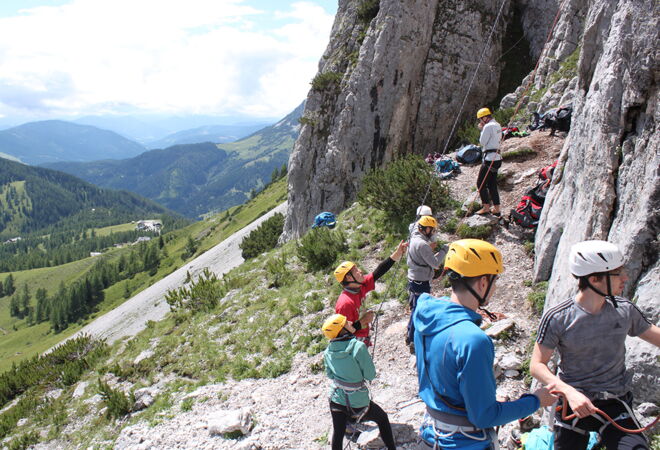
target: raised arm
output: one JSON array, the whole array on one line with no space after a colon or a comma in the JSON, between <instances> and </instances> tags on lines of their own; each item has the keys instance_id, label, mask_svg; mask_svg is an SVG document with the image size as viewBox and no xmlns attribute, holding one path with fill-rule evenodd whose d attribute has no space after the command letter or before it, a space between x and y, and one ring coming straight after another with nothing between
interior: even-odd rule
<instances>
[{"instance_id":1,"label":"raised arm","mask_svg":"<svg viewBox=\"0 0 660 450\"><path fill-rule=\"evenodd\" d=\"M373 272L373 276L375 281L376 281L380 278L393 266L395 262L399 261L402 256L405 252L409 244L404 241L401 241L398 246L396 250L387 258L381 262Z\"/></svg>"}]
</instances>

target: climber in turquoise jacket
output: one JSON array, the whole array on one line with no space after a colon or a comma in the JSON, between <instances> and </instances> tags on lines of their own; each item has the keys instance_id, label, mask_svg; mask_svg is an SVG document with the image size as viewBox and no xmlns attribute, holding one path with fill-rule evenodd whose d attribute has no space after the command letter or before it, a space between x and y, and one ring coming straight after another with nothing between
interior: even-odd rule
<instances>
[{"instance_id":1,"label":"climber in turquoise jacket","mask_svg":"<svg viewBox=\"0 0 660 450\"><path fill-rule=\"evenodd\" d=\"M498 439L493 427L530 415L541 406L548 406L556 400L544 387L531 394L525 394L516 401L499 402L496 398L496 382L493 374L494 346L489 337L480 329L481 317L476 311L479 307L485 306L495 290L496 277L503 272L502 258L498 248L486 242L474 239L467 239L451 243L445 262L445 273L452 285L452 297L436 298L427 293L420 295L414 317L415 333L414 338L416 354L420 396L428 408L421 429L422 441L428 447L472 449L489 449Z\"/></svg>"},{"instance_id":2,"label":"climber in turquoise jacket","mask_svg":"<svg viewBox=\"0 0 660 450\"><path fill-rule=\"evenodd\" d=\"M330 394L330 407L333 424L332 450L341 450L347 422L373 421L377 423L382 439L389 450L395 450L395 444L390 423L387 414L377 404L370 400L368 388L366 382L374 379L376 375L375 367L365 344L357 339L354 334L355 329L345 316L338 314L334 314L325 321L322 327L323 334L331 341L325 351L324 358L326 373L332 382Z\"/></svg>"}]
</instances>

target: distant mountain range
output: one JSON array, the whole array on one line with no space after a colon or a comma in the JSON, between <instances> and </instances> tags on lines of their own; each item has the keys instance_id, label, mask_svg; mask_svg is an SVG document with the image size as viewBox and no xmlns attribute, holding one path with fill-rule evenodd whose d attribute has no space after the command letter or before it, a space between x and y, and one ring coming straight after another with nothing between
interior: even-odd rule
<instances>
[{"instance_id":1,"label":"distant mountain range","mask_svg":"<svg viewBox=\"0 0 660 450\"><path fill-rule=\"evenodd\" d=\"M148 151L134 158L118 161L99 161L83 163L66 162L45 164L44 166L69 173L102 187L126 189L151 199L188 217L195 217L208 212L222 210L244 202L252 189L258 189L269 182L274 169L278 169L287 162L300 128L298 120L303 113L304 103L277 123L236 142L224 144L205 143L173 146L165 149Z\"/></svg>"},{"instance_id":2,"label":"distant mountain range","mask_svg":"<svg viewBox=\"0 0 660 450\"><path fill-rule=\"evenodd\" d=\"M121 159L133 157L145 151L145 147L116 133L91 126L56 120L32 122L12 128L0 131L0 153L7 155L28 164L34 165L57 161L92 161L102 159Z\"/></svg>"},{"instance_id":3,"label":"distant mountain range","mask_svg":"<svg viewBox=\"0 0 660 450\"><path fill-rule=\"evenodd\" d=\"M180 144L206 142L204 141L217 142L211 136L197 140L190 140L186 141L172 140L165 142L164 140L176 133L187 133L193 130L209 127L227 127L227 131L223 131L219 134L234 136L236 140L275 122L275 119L257 119L246 117L223 117L203 115L172 116L140 115L118 115L116 116L87 116L74 120L75 123L94 126L113 131L127 138L135 141L151 149L160 148ZM247 130L236 130L246 126Z\"/></svg>"},{"instance_id":4,"label":"distant mountain range","mask_svg":"<svg viewBox=\"0 0 660 450\"><path fill-rule=\"evenodd\" d=\"M172 212L153 202L133 193L99 188L73 176L49 169L30 166L0 158L0 238L10 238L26 233L44 231L50 227L73 228L104 226L164 214L175 216Z\"/></svg>"},{"instance_id":5,"label":"distant mountain range","mask_svg":"<svg viewBox=\"0 0 660 450\"><path fill-rule=\"evenodd\" d=\"M175 145L200 143L201 142L225 143L234 142L263 128L262 124L257 125L210 125L177 132L155 141L150 141L144 144L151 149L160 149L169 147Z\"/></svg>"}]
</instances>

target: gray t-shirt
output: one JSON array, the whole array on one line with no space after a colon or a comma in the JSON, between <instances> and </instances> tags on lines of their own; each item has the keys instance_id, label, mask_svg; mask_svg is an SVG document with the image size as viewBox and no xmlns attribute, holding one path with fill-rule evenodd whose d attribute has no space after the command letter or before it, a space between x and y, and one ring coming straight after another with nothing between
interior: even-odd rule
<instances>
[{"instance_id":1,"label":"gray t-shirt","mask_svg":"<svg viewBox=\"0 0 660 450\"><path fill-rule=\"evenodd\" d=\"M651 325L635 305L624 298L616 297L617 307L615 308L610 301L606 301L599 314L591 314L586 311L572 298L551 308L544 313L538 329L537 342L547 348L558 350L560 356L558 377L563 381L592 398L598 392L607 392L621 396L630 390L625 367L625 335L638 336L648 330Z\"/></svg>"}]
</instances>

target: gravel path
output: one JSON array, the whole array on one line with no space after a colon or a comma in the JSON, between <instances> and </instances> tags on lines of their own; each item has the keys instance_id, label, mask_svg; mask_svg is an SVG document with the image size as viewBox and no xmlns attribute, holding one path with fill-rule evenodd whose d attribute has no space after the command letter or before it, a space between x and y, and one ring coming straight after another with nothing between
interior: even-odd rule
<instances>
[{"instance_id":1,"label":"gravel path","mask_svg":"<svg viewBox=\"0 0 660 450\"><path fill-rule=\"evenodd\" d=\"M146 327L146 322L150 320L155 321L162 319L169 311L169 306L164 299L164 295L168 290L178 288L183 284L188 271L194 277L199 275L206 266L218 275L222 275L243 262L239 245L244 237L259 226L263 221L278 213L286 214L286 201L263 216L259 218L206 252L128 300L120 306L98 318L73 335L69 339L73 338L81 334L86 334L105 339L110 343L126 336L134 336Z\"/></svg>"}]
</instances>

